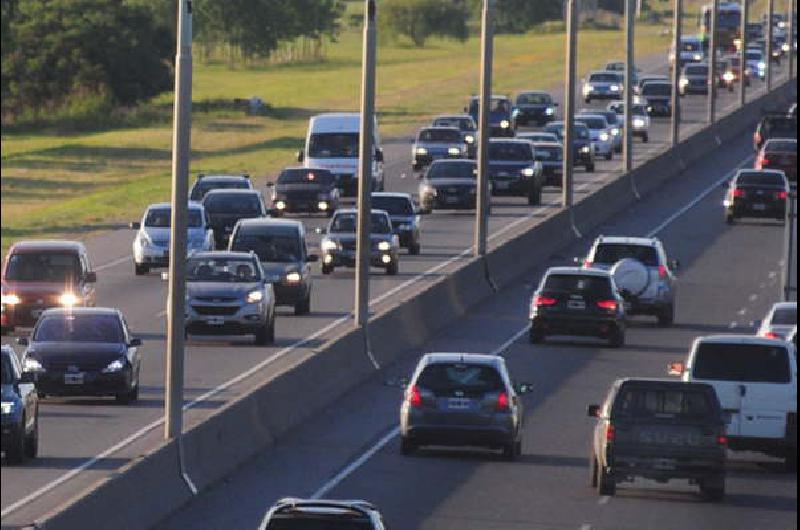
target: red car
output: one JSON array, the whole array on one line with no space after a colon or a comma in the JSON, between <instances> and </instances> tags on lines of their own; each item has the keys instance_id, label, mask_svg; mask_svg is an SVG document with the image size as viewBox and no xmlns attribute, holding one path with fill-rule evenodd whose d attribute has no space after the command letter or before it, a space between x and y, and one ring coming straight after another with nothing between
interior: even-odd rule
<instances>
[{"instance_id":1,"label":"red car","mask_svg":"<svg viewBox=\"0 0 800 530\"><path fill-rule=\"evenodd\" d=\"M767 141L759 152L755 162L755 168L760 170L765 169L780 170L784 172L790 183L794 186L797 182L797 139L789 139L775 138Z\"/></svg>"},{"instance_id":2,"label":"red car","mask_svg":"<svg viewBox=\"0 0 800 530\"><path fill-rule=\"evenodd\" d=\"M28 328L34 325L44 310L55 307L94 306L96 274L93 270L85 247L82 243L69 241L27 241L14 244L10 249L3 263L1 280L2 298L0 318L0 326L3 334L13 332L15 328Z\"/></svg>"}]
</instances>

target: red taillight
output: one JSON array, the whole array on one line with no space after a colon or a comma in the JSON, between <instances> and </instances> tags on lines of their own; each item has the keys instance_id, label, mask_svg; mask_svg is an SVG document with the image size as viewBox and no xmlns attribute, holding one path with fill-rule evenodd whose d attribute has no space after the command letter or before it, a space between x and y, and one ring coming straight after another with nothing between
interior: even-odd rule
<instances>
[{"instance_id":1,"label":"red taillight","mask_svg":"<svg viewBox=\"0 0 800 530\"><path fill-rule=\"evenodd\" d=\"M497 412L506 412L510 409L509 399L508 395L504 392L501 392L498 397L496 407Z\"/></svg>"},{"instance_id":2,"label":"red taillight","mask_svg":"<svg viewBox=\"0 0 800 530\"><path fill-rule=\"evenodd\" d=\"M744 190L740 188L735 188L733 191L733 197L736 198L744 198L746 194Z\"/></svg>"},{"instance_id":3,"label":"red taillight","mask_svg":"<svg viewBox=\"0 0 800 530\"><path fill-rule=\"evenodd\" d=\"M776 195L777 199L782 200L786 200L788 197L788 192L784 191L779 191L781 192L777 192Z\"/></svg>"},{"instance_id":4,"label":"red taillight","mask_svg":"<svg viewBox=\"0 0 800 530\"><path fill-rule=\"evenodd\" d=\"M615 440L616 434L616 430L613 424L609 424L606 429L606 433L605 437L607 442L612 442Z\"/></svg>"},{"instance_id":5,"label":"red taillight","mask_svg":"<svg viewBox=\"0 0 800 530\"><path fill-rule=\"evenodd\" d=\"M767 166L771 164L770 160L765 158L761 158L759 161L759 166L761 166L757 169L763 169L764 166Z\"/></svg>"},{"instance_id":6,"label":"red taillight","mask_svg":"<svg viewBox=\"0 0 800 530\"><path fill-rule=\"evenodd\" d=\"M776 333L771 331L766 333L765 334L765 338L775 340L783 338L781 337Z\"/></svg>"},{"instance_id":7,"label":"red taillight","mask_svg":"<svg viewBox=\"0 0 800 530\"><path fill-rule=\"evenodd\" d=\"M593 266L593 262L588 260L585 260L584 263L584 267L587 268L592 268Z\"/></svg>"},{"instance_id":8,"label":"red taillight","mask_svg":"<svg viewBox=\"0 0 800 530\"><path fill-rule=\"evenodd\" d=\"M409 405L413 408L420 408L422 405L422 396L417 386L411 386L408 392L408 399Z\"/></svg>"},{"instance_id":9,"label":"red taillight","mask_svg":"<svg viewBox=\"0 0 800 530\"><path fill-rule=\"evenodd\" d=\"M728 437L724 435L721 435L717 437L717 441L718 445L723 446L727 446L728 442Z\"/></svg>"},{"instance_id":10,"label":"red taillight","mask_svg":"<svg viewBox=\"0 0 800 530\"><path fill-rule=\"evenodd\" d=\"M668 270L666 266L664 265L660 265L658 270L659 272L659 278L664 279L668 277Z\"/></svg>"},{"instance_id":11,"label":"red taillight","mask_svg":"<svg viewBox=\"0 0 800 530\"><path fill-rule=\"evenodd\" d=\"M533 305L537 307L546 306L550 306L554 305L558 302L555 298L547 297L540 295L536 295L534 299Z\"/></svg>"},{"instance_id":12,"label":"red taillight","mask_svg":"<svg viewBox=\"0 0 800 530\"><path fill-rule=\"evenodd\" d=\"M597 306L601 309L612 311L616 311L618 307L618 303L614 300L602 300L597 302Z\"/></svg>"}]
</instances>

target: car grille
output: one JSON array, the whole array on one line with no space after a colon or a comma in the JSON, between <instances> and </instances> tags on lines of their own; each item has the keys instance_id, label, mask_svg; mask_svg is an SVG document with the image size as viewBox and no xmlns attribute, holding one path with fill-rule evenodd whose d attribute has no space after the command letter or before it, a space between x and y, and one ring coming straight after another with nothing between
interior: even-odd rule
<instances>
[{"instance_id":1,"label":"car grille","mask_svg":"<svg viewBox=\"0 0 800 530\"><path fill-rule=\"evenodd\" d=\"M167 239L153 239L152 241L154 246L165 248L169 246L169 240Z\"/></svg>"},{"instance_id":2,"label":"car grille","mask_svg":"<svg viewBox=\"0 0 800 530\"><path fill-rule=\"evenodd\" d=\"M437 193L442 194L448 196L454 196L452 195L461 196L470 195L473 189L477 189L473 186L467 185L459 185L455 186L450 186L438 188Z\"/></svg>"},{"instance_id":3,"label":"car grille","mask_svg":"<svg viewBox=\"0 0 800 530\"><path fill-rule=\"evenodd\" d=\"M104 369L111 362L106 358L98 360L87 359L75 360L67 360L49 361L43 360L42 364L47 371L60 372L66 372L75 371L79 372L96 371ZM78 370L70 370L70 367L74 367Z\"/></svg>"},{"instance_id":4,"label":"car grille","mask_svg":"<svg viewBox=\"0 0 800 530\"><path fill-rule=\"evenodd\" d=\"M200 302L215 303L229 303L238 302L239 298L230 296L198 296L194 299Z\"/></svg>"},{"instance_id":5,"label":"car grille","mask_svg":"<svg viewBox=\"0 0 800 530\"><path fill-rule=\"evenodd\" d=\"M313 190L302 190L300 191L290 191L285 194L288 201L307 202L316 201L318 196L317 192Z\"/></svg>"},{"instance_id":6,"label":"car grille","mask_svg":"<svg viewBox=\"0 0 800 530\"><path fill-rule=\"evenodd\" d=\"M341 243L341 248L346 251L355 251L357 247L357 241L353 240L355 241L346 241Z\"/></svg>"},{"instance_id":7,"label":"car grille","mask_svg":"<svg viewBox=\"0 0 800 530\"><path fill-rule=\"evenodd\" d=\"M214 306L196 305L192 305L192 307L197 314L208 316L231 316L236 314L239 310L239 306Z\"/></svg>"}]
</instances>

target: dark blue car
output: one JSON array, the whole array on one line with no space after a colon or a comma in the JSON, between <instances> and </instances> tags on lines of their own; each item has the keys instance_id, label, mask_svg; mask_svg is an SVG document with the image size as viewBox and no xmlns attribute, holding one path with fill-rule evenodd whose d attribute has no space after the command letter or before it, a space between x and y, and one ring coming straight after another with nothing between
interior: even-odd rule
<instances>
[{"instance_id":1,"label":"dark blue car","mask_svg":"<svg viewBox=\"0 0 800 530\"><path fill-rule=\"evenodd\" d=\"M511 99L505 96L492 96L489 118L490 137L514 137L515 133L513 121L513 105ZM468 108L464 110L479 124L480 97L474 96L470 99Z\"/></svg>"},{"instance_id":2,"label":"dark blue car","mask_svg":"<svg viewBox=\"0 0 800 530\"><path fill-rule=\"evenodd\" d=\"M591 173L595 171L595 164L594 151L591 140L590 132L585 124L576 123L573 138L573 153L575 164L584 167L587 172ZM565 126L564 122L552 122L545 127L543 131L555 134L563 145L564 139L564 132Z\"/></svg>"},{"instance_id":3,"label":"dark blue car","mask_svg":"<svg viewBox=\"0 0 800 530\"><path fill-rule=\"evenodd\" d=\"M0 371L2 378L2 449L9 463L20 463L26 458L36 458L38 451L38 395L31 375L23 372L19 361L11 347L2 345L2 367Z\"/></svg>"}]
</instances>

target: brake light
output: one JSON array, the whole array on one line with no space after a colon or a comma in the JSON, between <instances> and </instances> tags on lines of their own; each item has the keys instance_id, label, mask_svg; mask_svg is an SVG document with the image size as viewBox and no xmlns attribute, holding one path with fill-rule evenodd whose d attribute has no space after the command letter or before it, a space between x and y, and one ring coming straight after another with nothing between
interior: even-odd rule
<instances>
[{"instance_id":1,"label":"brake light","mask_svg":"<svg viewBox=\"0 0 800 530\"><path fill-rule=\"evenodd\" d=\"M615 440L616 436L616 430L614 424L610 424L606 427L606 431L605 436L607 442L612 442Z\"/></svg>"},{"instance_id":2,"label":"brake light","mask_svg":"<svg viewBox=\"0 0 800 530\"><path fill-rule=\"evenodd\" d=\"M727 446L728 442L728 437L725 435L720 435L717 437L717 441L718 445L723 446Z\"/></svg>"},{"instance_id":3,"label":"brake light","mask_svg":"<svg viewBox=\"0 0 800 530\"><path fill-rule=\"evenodd\" d=\"M771 331L770 331L765 333L765 338L775 340L783 338L781 337L776 333Z\"/></svg>"},{"instance_id":4,"label":"brake light","mask_svg":"<svg viewBox=\"0 0 800 530\"><path fill-rule=\"evenodd\" d=\"M593 266L593 262L588 260L585 260L584 263L584 267L587 268L592 268Z\"/></svg>"},{"instance_id":5,"label":"brake light","mask_svg":"<svg viewBox=\"0 0 800 530\"><path fill-rule=\"evenodd\" d=\"M540 295L534 296L534 306L537 307L546 306L550 306L554 305L558 302L555 298L547 297Z\"/></svg>"},{"instance_id":6,"label":"brake light","mask_svg":"<svg viewBox=\"0 0 800 530\"><path fill-rule=\"evenodd\" d=\"M744 198L746 194L744 190L740 188L735 188L733 191L733 197L736 198Z\"/></svg>"},{"instance_id":7,"label":"brake light","mask_svg":"<svg viewBox=\"0 0 800 530\"><path fill-rule=\"evenodd\" d=\"M780 200L786 200L788 197L788 192L784 191L781 191L776 193L776 197Z\"/></svg>"},{"instance_id":8,"label":"brake light","mask_svg":"<svg viewBox=\"0 0 800 530\"><path fill-rule=\"evenodd\" d=\"M765 158L761 158L760 160L759 158L759 165L758 169L763 169L764 166L767 166L771 164L770 160Z\"/></svg>"},{"instance_id":9,"label":"brake light","mask_svg":"<svg viewBox=\"0 0 800 530\"><path fill-rule=\"evenodd\" d=\"M497 412L507 412L510 408L508 395L505 392L501 392L498 397L496 407Z\"/></svg>"},{"instance_id":10,"label":"brake light","mask_svg":"<svg viewBox=\"0 0 800 530\"><path fill-rule=\"evenodd\" d=\"M618 307L617 301L613 300L603 300L597 302L597 306L601 309L612 311L616 311Z\"/></svg>"},{"instance_id":11,"label":"brake light","mask_svg":"<svg viewBox=\"0 0 800 530\"><path fill-rule=\"evenodd\" d=\"M408 399L409 405L413 408L420 408L422 405L422 397L418 387L412 386L409 390L408 395Z\"/></svg>"},{"instance_id":12,"label":"brake light","mask_svg":"<svg viewBox=\"0 0 800 530\"><path fill-rule=\"evenodd\" d=\"M658 269L660 279L664 279L668 277L668 270L666 266L664 265L660 265Z\"/></svg>"}]
</instances>

